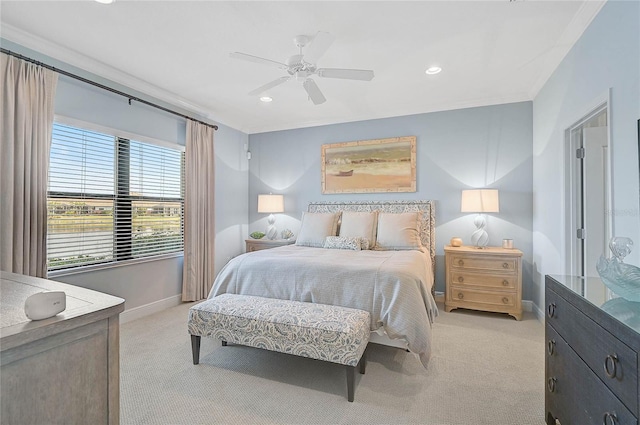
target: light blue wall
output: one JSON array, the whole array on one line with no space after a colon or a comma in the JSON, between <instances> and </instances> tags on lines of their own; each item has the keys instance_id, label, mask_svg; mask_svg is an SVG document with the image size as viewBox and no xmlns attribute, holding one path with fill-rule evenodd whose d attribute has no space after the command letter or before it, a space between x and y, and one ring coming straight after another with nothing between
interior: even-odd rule
<instances>
[{"instance_id":1,"label":"light blue wall","mask_svg":"<svg viewBox=\"0 0 640 425\"><path fill-rule=\"evenodd\" d=\"M257 214L257 195L270 192L285 194L285 213L277 216L276 224L279 230L289 228L297 234L301 215L310 201L355 200L431 199L436 201L436 271L436 289L444 292L444 247L453 236L461 236L466 243L470 243L470 235L475 228L472 215L460 213L460 196L463 189L484 187L500 189L500 214L491 214L486 220L490 245L499 246L503 238L513 238L516 246L524 252L524 299L530 299L532 246L531 237L532 207L532 102L517 103L407 116L249 135L252 157L249 168L249 231L264 230L267 226L265 214ZM321 145L329 143L417 135L417 191L413 193L381 194L349 194L321 195Z\"/></svg>"},{"instance_id":2,"label":"light blue wall","mask_svg":"<svg viewBox=\"0 0 640 425\"><path fill-rule=\"evenodd\" d=\"M186 122L183 118L134 102L129 106L127 99L68 77L60 76L55 99L55 113L62 116L178 145L184 146ZM243 241L247 234L247 215L248 167L244 147L248 142L248 135L220 124L215 134L215 175L216 183L214 188L216 200L216 237L215 268L216 274L229 259L243 252L244 248ZM158 260L54 277L58 281L85 287L124 298L126 309L142 306L181 294L183 257L179 257ZM153 98L86 72L6 40L2 40L2 47L138 97L187 115L202 118Z\"/></svg>"},{"instance_id":3,"label":"light blue wall","mask_svg":"<svg viewBox=\"0 0 640 425\"><path fill-rule=\"evenodd\" d=\"M611 214L615 235L632 237L638 247L640 243L639 187L637 121L640 116L640 2L609 0L546 83L533 102L534 202L533 238L534 256L534 300L539 307L544 305L544 274L567 274L565 239L564 157L565 153L564 131L590 110L595 101L611 90L611 113L610 117L613 207ZM636 248L627 261L640 265L640 249Z\"/></svg>"}]
</instances>

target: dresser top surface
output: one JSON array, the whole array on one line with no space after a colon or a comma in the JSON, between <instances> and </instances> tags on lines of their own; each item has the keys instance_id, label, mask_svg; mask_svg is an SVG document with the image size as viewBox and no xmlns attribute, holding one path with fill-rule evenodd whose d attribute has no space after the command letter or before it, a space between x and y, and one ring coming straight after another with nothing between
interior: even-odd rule
<instances>
[{"instance_id":1,"label":"dresser top surface","mask_svg":"<svg viewBox=\"0 0 640 425\"><path fill-rule=\"evenodd\" d=\"M581 277L566 275L549 275L552 279L592 304L597 308L625 325L640 335L640 303L629 301L616 295L603 283L599 277Z\"/></svg>"},{"instance_id":2,"label":"dresser top surface","mask_svg":"<svg viewBox=\"0 0 640 425\"><path fill-rule=\"evenodd\" d=\"M481 254L485 254L521 256L523 255L522 251L515 248L490 247L478 248L474 246L465 246L455 247L448 245L444 247L445 251L453 253L457 252L462 253Z\"/></svg>"},{"instance_id":3,"label":"dresser top surface","mask_svg":"<svg viewBox=\"0 0 640 425\"><path fill-rule=\"evenodd\" d=\"M11 273L1 271L0 276L0 292L1 296L0 311L0 337L4 338L17 332L54 325L59 322L97 311L117 307L118 312L124 309L124 300L120 298L89 289L45 279ZM64 291L66 295L66 310L51 318L37 321L32 321L25 316L24 305L26 299L33 294L46 291Z\"/></svg>"}]
</instances>

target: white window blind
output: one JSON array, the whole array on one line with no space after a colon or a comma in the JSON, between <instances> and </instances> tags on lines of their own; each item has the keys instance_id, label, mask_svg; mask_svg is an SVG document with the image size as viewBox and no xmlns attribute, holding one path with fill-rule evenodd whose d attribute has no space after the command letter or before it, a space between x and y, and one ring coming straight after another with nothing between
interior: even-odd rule
<instances>
[{"instance_id":1,"label":"white window blind","mask_svg":"<svg viewBox=\"0 0 640 425\"><path fill-rule=\"evenodd\" d=\"M181 151L67 126L56 123L53 129L49 174L47 258L49 271L81 266L183 251L183 156Z\"/></svg>"}]
</instances>

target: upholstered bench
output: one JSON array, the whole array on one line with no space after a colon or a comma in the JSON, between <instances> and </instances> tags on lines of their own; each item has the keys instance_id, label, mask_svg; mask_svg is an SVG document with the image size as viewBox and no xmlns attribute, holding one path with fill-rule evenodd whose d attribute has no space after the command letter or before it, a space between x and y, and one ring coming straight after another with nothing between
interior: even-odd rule
<instances>
[{"instance_id":1,"label":"upholstered bench","mask_svg":"<svg viewBox=\"0 0 640 425\"><path fill-rule=\"evenodd\" d=\"M365 350L369 340L370 330L370 314L365 311L337 306L232 294L223 294L189 308L188 330L191 335L193 363L199 364L200 341L202 336L221 339L224 346L228 342L341 364L347 366L347 384L348 400L353 402L354 394L355 368L359 365L359 372L365 374L366 361Z\"/></svg>"}]
</instances>

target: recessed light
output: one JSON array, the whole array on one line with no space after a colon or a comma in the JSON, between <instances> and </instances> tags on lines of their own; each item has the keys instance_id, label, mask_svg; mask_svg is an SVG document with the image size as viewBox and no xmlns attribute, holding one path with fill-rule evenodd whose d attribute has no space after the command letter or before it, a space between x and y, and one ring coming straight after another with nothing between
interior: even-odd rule
<instances>
[{"instance_id":1,"label":"recessed light","mask_svg":"<svg viewBox=\"0 0 640 425\"><path fill-rule=\"evenodd\" d=\"M431 66L433 67L430 67L424 72L428 75L434 75L439 73L443 70L440 67L436 66Z\"/></svg>"},{"instance_id":2,"label":"recessed light","mask_svg":"<svg viewBox=\"0 0 640 425\"><path fill-rule=\"evenodd\" d=\"M114 2L116 0L95 0L96 2L104 4L110 4Z\"/></svg>"},{"instance_id":3,"label":"recessed light","mask_svg":"<svg viewBox=\"0 0 640 425\"><path fill-rule=\"evenodd\" d=\"M271 97L267 96L262 96L261 98L260 96L260 101L267 103L272 101L273 99Z\"/></svg>"}]
</instances>

